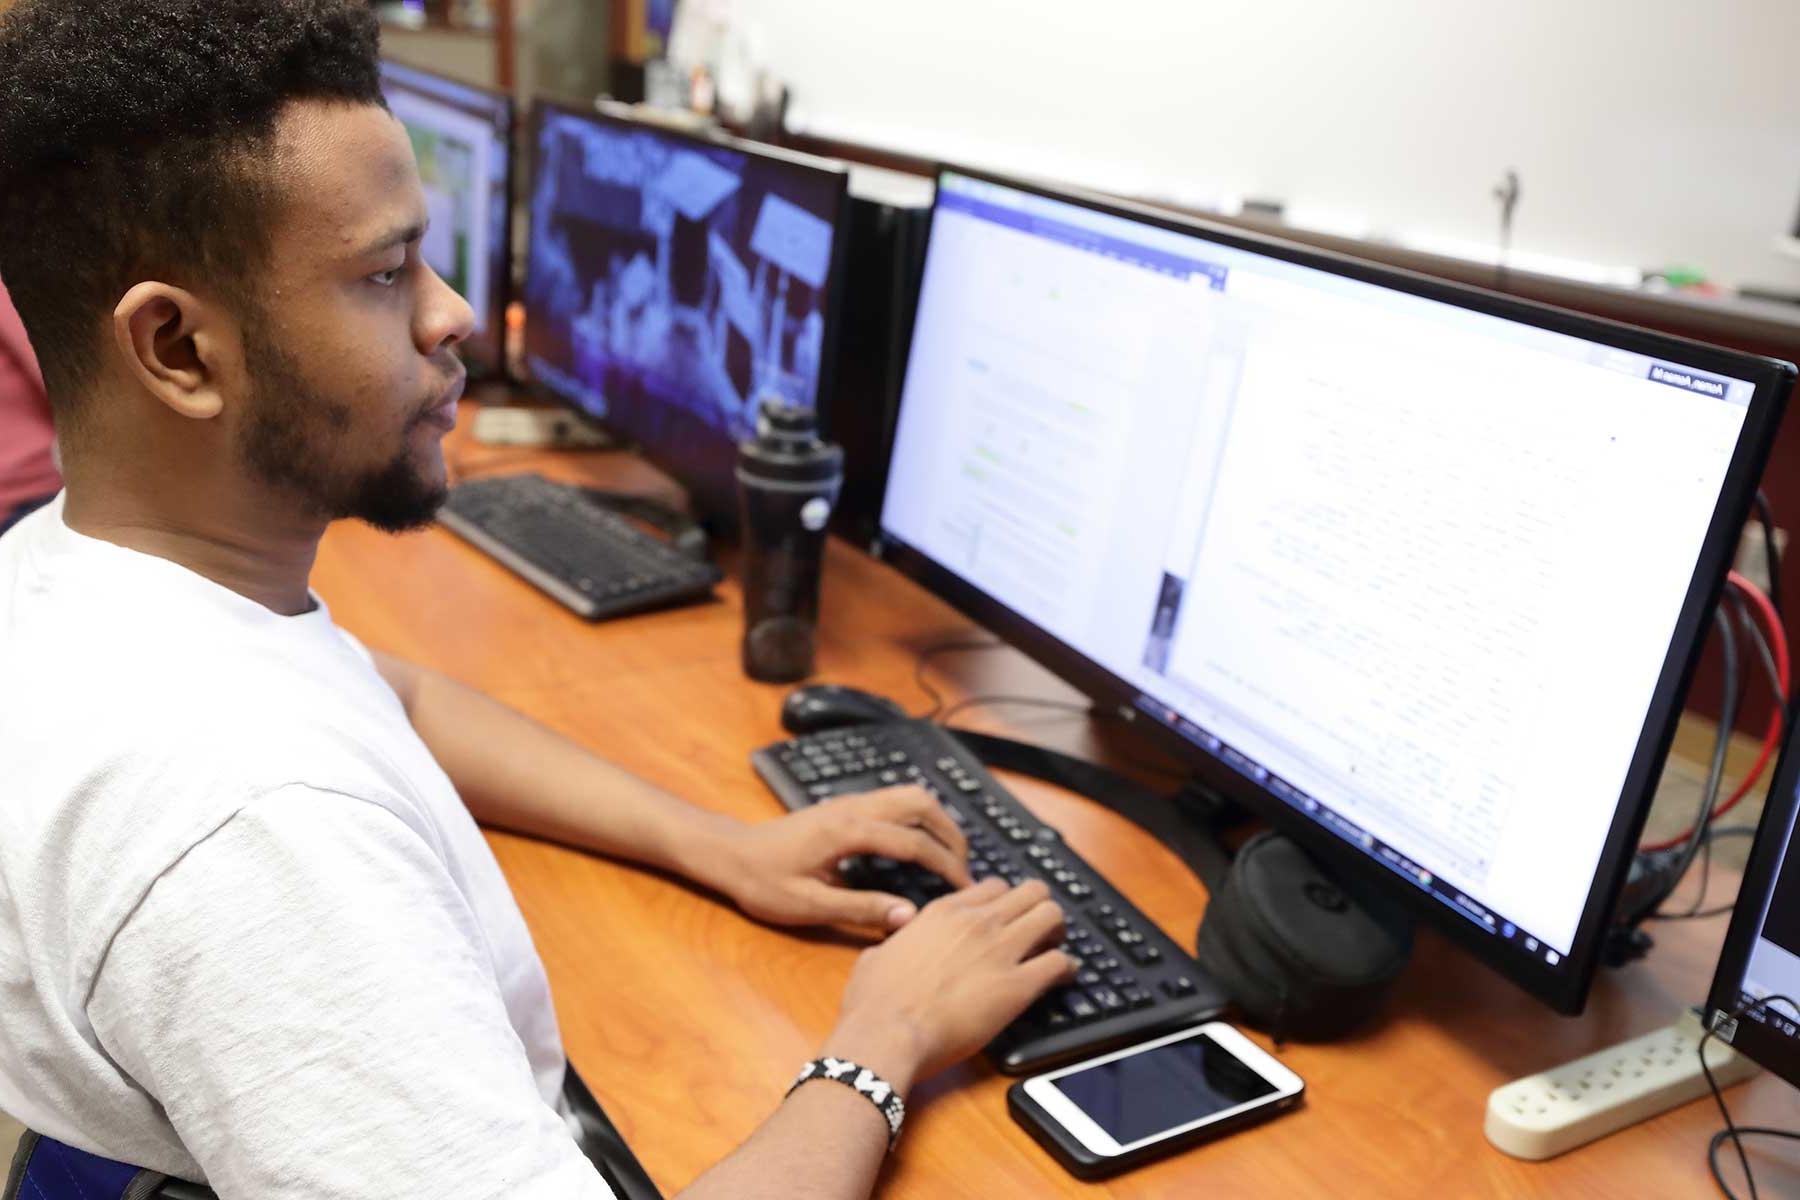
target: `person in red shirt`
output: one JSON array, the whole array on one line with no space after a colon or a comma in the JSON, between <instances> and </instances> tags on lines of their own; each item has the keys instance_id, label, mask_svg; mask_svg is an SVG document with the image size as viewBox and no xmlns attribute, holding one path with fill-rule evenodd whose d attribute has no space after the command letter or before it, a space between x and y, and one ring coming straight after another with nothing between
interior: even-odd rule
<instances>
[{"instance_id":1,"label":"person in red shirt","mask_svg":"<svg viewBox=\"0 0 1800 1200\"><path fill-rule=\"evenodd\" d=\"M53 455L54 433L50 408L38 363L19 317L4 286L0 282L0 534L4 532L22 516L46 502L63 486Z\"/></svg>"}]
</instances>

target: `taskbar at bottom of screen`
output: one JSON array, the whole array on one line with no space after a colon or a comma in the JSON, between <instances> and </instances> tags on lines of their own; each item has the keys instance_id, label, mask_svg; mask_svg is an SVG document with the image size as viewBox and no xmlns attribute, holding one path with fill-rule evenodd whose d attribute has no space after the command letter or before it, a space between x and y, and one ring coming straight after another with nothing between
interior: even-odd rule
<instances>
[{"instance_id":1,"label":"taskbar at bottom of screen","mask_svg":"<svg viewBox=\"0 0 1800 1200\"><path fill-rule=\"evenodd\" d=\"M1487 933L1556 968L1563 961L1567 949L1554 947L1487 907L1321 801L1155 697L1140 693L1133 706L1204 750L1242 776L1350 844Z\"/></svg>"}]
</instances>

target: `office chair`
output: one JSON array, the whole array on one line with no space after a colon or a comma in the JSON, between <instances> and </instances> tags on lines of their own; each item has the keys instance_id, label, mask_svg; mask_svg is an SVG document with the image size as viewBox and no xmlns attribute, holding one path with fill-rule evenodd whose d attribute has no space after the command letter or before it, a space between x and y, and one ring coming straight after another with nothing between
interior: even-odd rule
<instances>
[{"instance_id":1,"label":"office chair","mask_svg":"<svg viewBox=\"0 0 1800 1200\"><path fill-rule=\"evenodd\" d=\"M21 1140L0 1200L218 1200L215 1192L205 1186L178 1179L164 1178L70 1148L28 1130ZM565 1075L564 1096L582 1131L578 1144L619 1200L663 1200L660 1193L571 1063Z\"/></svg>"}]
</instances>

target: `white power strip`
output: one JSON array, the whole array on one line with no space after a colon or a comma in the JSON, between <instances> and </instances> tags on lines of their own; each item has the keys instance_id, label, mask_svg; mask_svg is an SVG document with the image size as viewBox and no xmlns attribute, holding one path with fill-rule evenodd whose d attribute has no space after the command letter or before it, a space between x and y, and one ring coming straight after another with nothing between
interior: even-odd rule
<instances>
[{"instance_id":1,"label":"white power strip","mask_svg":"<svg viewBox=\"0 0 1800 1200\"><path fill-rule=\"evenodd\" d=\"M1703 1032L1698 1017L1690 1011L1673 1025L1537 1074L1507 1083L1490 1094L1485 1123L1485 1135L1495 1147L1512 1156L1532 1161L1546 1159L1667 1111L1709 1092L1696 1049ZM1706 1062L1721 1089L1755 1074L1757 1066L1715 1037L1707 1045Z\"/></svg>"},{"instance_id":2,"label":"white power strip","mask_svg":"<svg viewBox=\"0 0 1800 1200\"><path fill-rule=\"evenodd\" d=\"M554 448L603 448L615 443L605 432L572 412L551 408L500 406L485 406L476 415L472 433L477 441L489 445L528 446Z\"/></svg>"}]
</instances>

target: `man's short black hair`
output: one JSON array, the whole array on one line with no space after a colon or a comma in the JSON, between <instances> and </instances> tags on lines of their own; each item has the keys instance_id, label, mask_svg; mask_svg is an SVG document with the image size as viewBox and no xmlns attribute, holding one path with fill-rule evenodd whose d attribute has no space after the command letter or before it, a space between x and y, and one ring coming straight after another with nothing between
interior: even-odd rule
<instances>
[{"instance_id":1,"label":"man's short black hair","mask_svg":"<svg viewBox=\"0 0 1800 1200\"><path fill-rule=\"evenodd\" d=\"M254 296L250 277L262 263L280 198L273 186L274 135L278 114L290 101L320 99L380 105L379 29L366 0L24 0L0 18L0 272L34 343L61 419L96 362L103 321L131 285L149 278L238 298Z\"/></svg>"}]
</instances>

